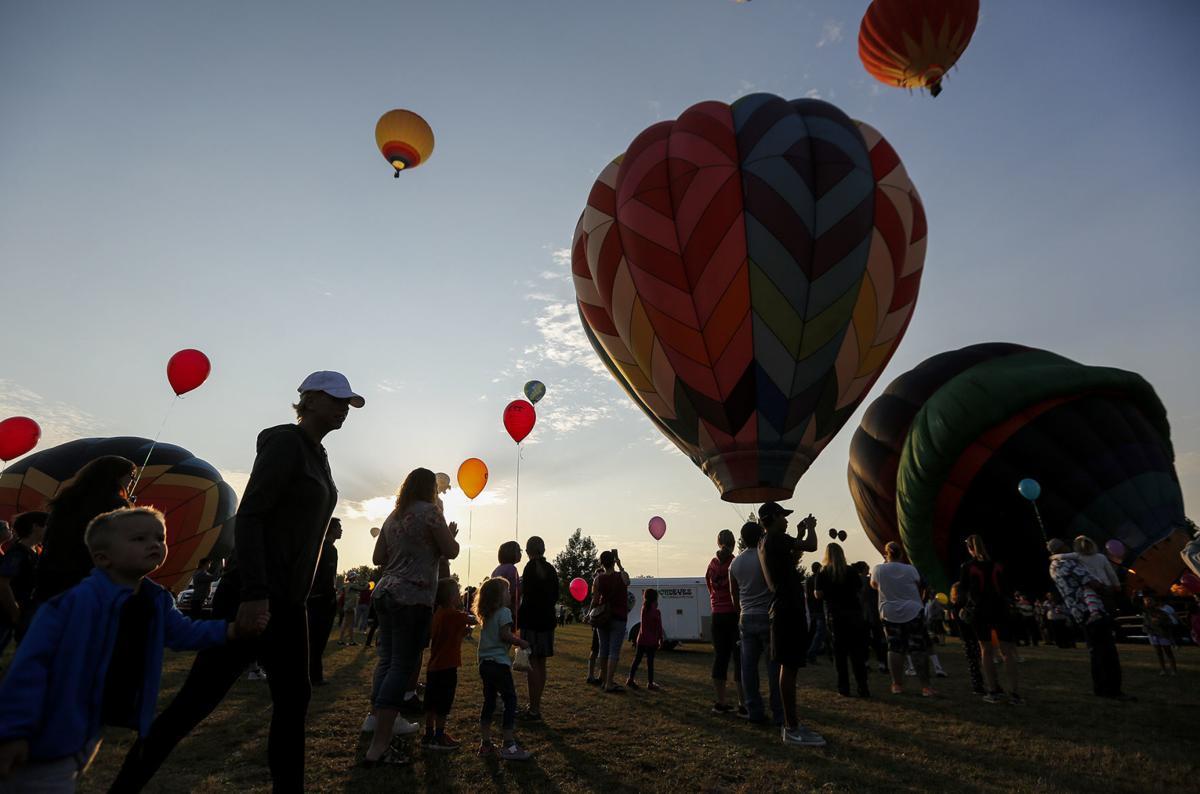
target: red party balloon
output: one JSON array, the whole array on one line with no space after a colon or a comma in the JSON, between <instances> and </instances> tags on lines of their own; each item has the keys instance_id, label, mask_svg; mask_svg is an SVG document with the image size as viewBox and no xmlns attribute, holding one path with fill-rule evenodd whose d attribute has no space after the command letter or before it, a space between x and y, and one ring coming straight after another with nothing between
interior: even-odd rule
<instances>
[{"instance_id":1,"label":"red party balloon","mask_svg":"<svg viewBox=\"0 0 1200 794\"><path fill-rule=\"evenodd\" d=\"M658 516L656 516L650 519L648 526L649 533L653 536L656 541L661 540L665 535L667 527L664 519Z\"/></svg>"},{"instance_id":2,"label":"red party balloon","mask_svg":"<svg viewBox=\"0 0 1200 794\"><path fill-rule=\"evenodd\" d=\"M17 416L0 421L0 460L8 461L20 457L34 448L40 438L41 430L37 422L27 417Z\"/></svg>"},{"instance_id":3,"label":"red party balloon","mask_svg":"<svg viewBox=\"0 0 1200 794\"><path fill-rule=\"evenodd\" d=\"M197 388L205 382L211 371L211 364L208 358L203 352L193 349L185 349L177 352L170 359L167 366L167 374L169 382L178 397Z\"/></svg>"},{"instance_id":4,"label":"red party balloon","mask_svg":"<svg viewBox=\"0 0 1200 794\"><path fill-rule=\"evenodd\" d=\"M570 582L569 589L572 596L578 601L582 602L586 597L588 593L588 583L582 578L576 577Z\"/></svg>"},{"instance_id":5,"label":"red party balloon","mask_svg":"<svg viewBox=\"0 0 1200 794\"><path fill-rule=\"evenodd\" d=\"M514 400L504 409L503 420L505 428L514 441L519 444L527 437L534 427L536 420L536 413L532 404L525 400Z\"/></svg>"}]
</instances>

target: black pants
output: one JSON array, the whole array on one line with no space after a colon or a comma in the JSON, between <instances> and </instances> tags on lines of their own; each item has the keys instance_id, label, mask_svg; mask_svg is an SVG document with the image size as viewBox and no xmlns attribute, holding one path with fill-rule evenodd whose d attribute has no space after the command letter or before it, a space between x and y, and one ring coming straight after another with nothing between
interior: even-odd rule
<instances>
[{"instance_id":1,"label":"black pants","mask_svg":"<svg viewBox=\"0 0 1200 794\"><path fill-rule=\"evenodd\" d=\"M849 694L849 679L848 662L853 672L859 694L867 694L869 690L866 665L868 653L869 630L859 611L845 613L833 612L829 615L833 638L833 646L839 693Z\"/></svg>"},{"instance_id":2,"label":"black pants","mask_svg":"<svg viewBox=\"0 0 1200 794\"><path fill-rule=\"evenodd\" d=\"M741 682L741 654L739 644L739 613L719 613L712 615L711 629L714 654L711 676L714 680L726 681L729 664L732 660L734 682Z\"/></svg>"},{"instance_id":3,"label":"black pants","mask_svg":"<svg viewBox=\"0 0 1200 794\"><path fill-rule=\"evenodd\" d=\"M1111 622L1107 619L1086 624L1094 693L1100 696L1113 697L1122 694L1122 673Z\"/></svg>"},{"instance_id":4,"label":"black pants","mask_svg":"<svg viewBox=\"0 0 1200 794\"><path fill-rule=\"evenodd\" d=\"M885 634L881 622L878 618L867 621L868 627L869 645L875 651L877 662L881 665L887 666L888 662L888 652Z\"/></svg>"},{"instance_id":5,"label":"black pants","mask_svg":"<svg viewBox=\"0 0 1200 794\"><path fill-rule=\"evenodd\" d=\"M646 659L647 677L648 684L654 684L654 661L656 649L652 647L637 645L635 657L630 669L629 678L634 680L637 669L643 657Z\"/></svg>"},{"instance_id":6,"label":"black pants","mask_svg":"<svg viewBox=\"0 0 1200 794\"><path fill-rule=\"evenodd\" d=\"M265 632L256 640L236 642L199 652L182 687L173 700L155 720L148 735L135 742L109 792L138 792L147 784L177 744L214 710L251 662L258 660L266 670L273 705L268 742L268 761L275 792L300 792L304 790L305 723L311 692L309 673L308 622L306 606L272 602L270 606L270 621ZM227 620L236 613L239 580L231 574L222 580L214 600L214 615Z\"/></svg>"},{"instance_id":7,"label":"black pants","mask_svg":"<svg viewBox=\"0 0 1200 794\"><path fill-rule=\"evenodd\" d=\"M324 680L323 657L337 612L336 595L310 598L307 604L309 644L310 651L309 660L309 672L311 681L315 684Z\"/></svg>"}]
</instances>

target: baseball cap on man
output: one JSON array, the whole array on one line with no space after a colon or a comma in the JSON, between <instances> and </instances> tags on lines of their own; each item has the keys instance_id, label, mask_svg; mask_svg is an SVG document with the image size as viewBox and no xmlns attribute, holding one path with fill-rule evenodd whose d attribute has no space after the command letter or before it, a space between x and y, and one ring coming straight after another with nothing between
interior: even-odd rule
<instances>
[{"instance_id":1,"label":"baseball cap on man","mask_svg":"<svg viewBox=\"0 0 1200 794\"><path fill-rule=\"evenodd\" d=\"M299 387L297 392L319 391L340 399L348 399L352 407L361 408L366 404L364 398L353 392L346 376L338 372L332 371L317 371L306 377Z\"/></svg>"},{"instance_id":2,"label":"baseball cap on man","mask_svg":"<svg viewBox=\"0 0 1200 794\"><path fill-rule=\"evenodd\" d=\"M762 505L758 513L760 519L773 517L779 515L786 516L791 515L794 511L783 508L782 506L775 502L767 502Z\"/></svg>"}]
</instances>

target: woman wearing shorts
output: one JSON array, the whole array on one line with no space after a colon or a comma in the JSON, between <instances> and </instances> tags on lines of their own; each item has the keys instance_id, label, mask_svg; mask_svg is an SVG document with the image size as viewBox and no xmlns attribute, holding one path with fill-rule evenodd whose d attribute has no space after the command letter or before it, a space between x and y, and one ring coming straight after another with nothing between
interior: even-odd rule
<instances>
[{"instance_id":1,"label":"woman wearing shorts","mask_svg":"<svg viewBox=\"0 0 1200 794\"><path fill-rule=\"evenodd\" d=\"M600 556L602 571L595 579L596 606L608 605L611 617L605 626L596 626L599 645L599 652L604 690L609 693L623 693L626 689L613 683L614 674L618 665L621 647L626 631L629 605L627 600L629 577L623 568L616 550L605 550Z\"/></svg>"}]
</instances>

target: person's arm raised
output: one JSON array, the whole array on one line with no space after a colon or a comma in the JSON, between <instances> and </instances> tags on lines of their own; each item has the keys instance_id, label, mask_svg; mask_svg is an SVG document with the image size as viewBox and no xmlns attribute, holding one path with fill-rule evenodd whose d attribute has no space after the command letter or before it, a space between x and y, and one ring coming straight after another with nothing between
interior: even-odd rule
<instances>
[{"instance_id":1,"label":"person's arm raised","mask_svg":"<svg viewBox=\"0 0 1200 794\"><path fill-rule=\"evenodd\" d=\"M804 530L799 534L798 545L801 552L812 552L817 550L818 546L818 540L816 532L817 519L810 514L800 522L800 529Z\"/></svg>"},{"instance_id":2,"label":"person's arm raised","mask_svg":"<svg viewBox=\"0 0 1200 794\"><path fill-rule=\"evenodd\" d=\"M457 522L446 523L440 512L435 511L431 517L433 535L442 557L448 560L457 558L460 551L460 546L456 539L457 531Z\"/></svg>"}]
</instances>

